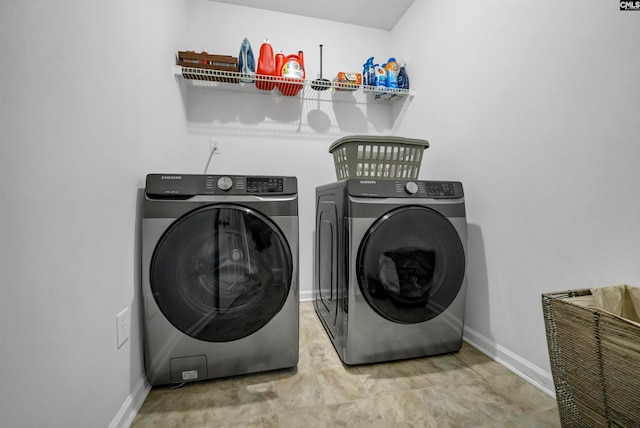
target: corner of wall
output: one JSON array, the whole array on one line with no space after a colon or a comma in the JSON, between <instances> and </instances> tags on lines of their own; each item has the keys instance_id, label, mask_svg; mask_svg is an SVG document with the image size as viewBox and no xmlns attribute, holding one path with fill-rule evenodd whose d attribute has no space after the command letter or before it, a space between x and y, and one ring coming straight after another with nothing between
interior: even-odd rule
<instances>
[{"instance_id":1,"label":"corner of wall","mask_svg":"<svg viewBox=\"0 0 640 428\"><path fill-rule=\"evenodd\" d=\"M134 389L122 405L120 410L109 425L109 428L126 428L130 427L137 414L150 391L151 387L143 374L138 380Z\"/></svg>"},{"instance_id":2,"label":"corner of wall","mask_svg":"<svg viewBox=\"0 0 640 428\"><path fill-rule=\"evenodd\" d=\"M463 339L468 343L515 374L555 399L555 389L551 373L544 370L479 333L470 328L465 325Z\"/></svg>"}]
</instances>

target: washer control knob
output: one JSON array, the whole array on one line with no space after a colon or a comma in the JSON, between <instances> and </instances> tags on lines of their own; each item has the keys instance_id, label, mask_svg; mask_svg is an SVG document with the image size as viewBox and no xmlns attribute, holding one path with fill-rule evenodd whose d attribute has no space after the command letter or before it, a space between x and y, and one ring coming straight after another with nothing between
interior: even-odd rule
<instances>
[{"instance_id":1,"label":"washer control knob","mask_svg":"<svg viewBox=\"0 0 640 428\"><path fill-rule=\"evenodd\" d=\"M223 176L217 181L217 185L219 189L223 191L227 191L231 189L233 182L231 178L227 176Z\"/></svg>"},{"instance_id":2,"label":"washer control knob","mask_svg":"<svg viewBox=\"0 0 640 428\"><path fill-rule=\"evenodd\" d=\"M418 186L414 181L410 181L405 184L404 189L408 194L412 195L418 192Z\"/></svg>"}]
</instances>

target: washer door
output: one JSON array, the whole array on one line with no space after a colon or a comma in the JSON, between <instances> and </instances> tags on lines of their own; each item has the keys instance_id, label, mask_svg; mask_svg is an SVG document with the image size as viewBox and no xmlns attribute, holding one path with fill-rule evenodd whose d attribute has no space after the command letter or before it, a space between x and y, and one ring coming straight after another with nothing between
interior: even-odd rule
<instances>
[{"instance_id":1,"label":"washer door","mask_svg":"<svg viewBox=\"0 0 640 428\"><path fill-rule=\"evenodd\" d=\"M291 252L284 236L277 226L261 213L245 207L229 205L212 205L195 210L176 220L162 236L153 254L150 269L150 285L154 298L163 314L177 329L194 338L211 342L223 342L236 340L254 333L270 321L280 310L286 301L292 283L293 265Z\"/></svg>"},{"instance_id":2,"label":"washer door","mask_svg":"<svg viewBox=\"0 0 640 428\"><path fill-rule=\"evenodd\" d=\"M416 323L426 321L435 317L441 313L451 304L458 294L462 285L465 272L465 255L463 245L454 227L444 216L429 208L418 206L407 206L390 211L378 219L365 234L358 251L357 264L358 283L363 296L372 308L383 317L398 323Z\"/></svg>"}]
</instances>

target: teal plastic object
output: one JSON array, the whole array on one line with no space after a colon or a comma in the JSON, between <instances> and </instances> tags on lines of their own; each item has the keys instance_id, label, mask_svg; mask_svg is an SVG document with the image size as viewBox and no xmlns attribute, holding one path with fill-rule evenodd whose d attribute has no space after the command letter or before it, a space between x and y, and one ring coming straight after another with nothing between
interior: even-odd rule
<instances>
[{"instance_id":1,"label":"teal plastic object","mask_svg":"<svg viewBox=\"0 0 640 428\"><path fill-rule=\"evenodd\" d=\"M253 83L255 78L251 77L255 74L256 66L254 56L252 50L249 40L245 37L242 42L239 54L238 61L238 71L244 75L239 79L243 82L248 83Z\"/></svg>"}]
</instances>

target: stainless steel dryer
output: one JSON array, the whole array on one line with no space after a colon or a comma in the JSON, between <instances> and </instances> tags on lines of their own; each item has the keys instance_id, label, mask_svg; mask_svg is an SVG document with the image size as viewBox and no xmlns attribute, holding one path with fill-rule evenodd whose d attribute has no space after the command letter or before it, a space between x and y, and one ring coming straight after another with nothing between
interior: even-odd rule
<instances>
[{"instance_id":1,"label":"stainless steel dryer","mask_svg":"<svg viewBox=\"0 0 640 428\"><path fill-rule=\"evenodd\" d=\"M466 249L467 229L463 188L459 182L359 179L348 179L316 188L316 216L314 302L316 312L342 361L347 364L362 364L454 352L460 349L462 342L466 288Z\"/></svg>"},{"instance_id":2,"label":"stainless steel dryer","mask_svg":"<svg viewBox=\"0 0 640 428\"><path fill-rule=\"evenodd\" d=\"M278 177L152 174L147 176L142 223L142 296L144 307L144 335L145 371L150 384L157 385L229 376L296 366L298 361L299 301L298 268L298 225L297 180L293 177Z\"/></svg>"}]
</instances>

